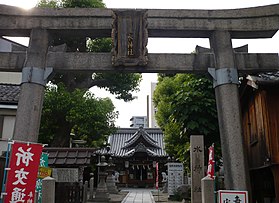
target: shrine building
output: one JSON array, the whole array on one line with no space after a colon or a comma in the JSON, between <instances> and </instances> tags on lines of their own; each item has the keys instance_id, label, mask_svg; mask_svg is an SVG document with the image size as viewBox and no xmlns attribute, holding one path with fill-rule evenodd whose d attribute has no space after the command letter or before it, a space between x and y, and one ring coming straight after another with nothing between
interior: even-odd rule
<instances>
[{"instance_id":1,"label":"shrine building","mask_svg":"<svg viewBox=\"0 0 279 203\"><path fill-rule=\"evenodd\" d=\"M138 187L152 187L155 185L156 175L156 163L158 163L159 184L162 181L161 172L166 171L166 166L168 155L164 149L164 135L162 131L158 128L145 128L142 127L138 128L122 128L118 129L116 133L109 136L108 141L108 148L95 152L99 155L103 155L112 157L113 162L115 165L115 171L119 173L119 186Z\"/></svg>"}]
</instances>

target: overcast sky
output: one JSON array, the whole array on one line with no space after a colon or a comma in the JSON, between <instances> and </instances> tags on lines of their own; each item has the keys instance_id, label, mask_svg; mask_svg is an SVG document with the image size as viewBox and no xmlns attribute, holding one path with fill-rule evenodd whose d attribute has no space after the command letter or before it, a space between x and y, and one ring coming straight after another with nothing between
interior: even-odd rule
<instances>
[{"instance_id":1,"label":"overcast sky","mask_svg":"<svg viewBox=\"0 0 279 203\"><path fill-rule=\"evenodd\" d=\"M251 7L273 4L279 4L279 0L236 0L232 1L218 0L147 0L104 0L104 2L108 8L142 8L165 9L227 9ZM130 123L129 119L133 116L146 116L146 111L147 105L146 98L150 93L151 88L150 83L152 82L156 82L156 74L143 74L143 81L141 84L141 91L134 95L138 97L135 101L127 103L114 99L107 93L96 88L91 89L96 95L102 97L107 96L111 97L117 110L120 114L118 119L116 125L122 127L129 127ZM148 53L190 53L194 50L196 45L207 47L209 47L208 39L148 39ZM279 32L271 39L243 40L233 40L233 46L235 47L249 44L249 53L279 53ZM0 0L0 4L8 4L28 8L36 5L37 0Z\"/></svg>"}]
</instances>

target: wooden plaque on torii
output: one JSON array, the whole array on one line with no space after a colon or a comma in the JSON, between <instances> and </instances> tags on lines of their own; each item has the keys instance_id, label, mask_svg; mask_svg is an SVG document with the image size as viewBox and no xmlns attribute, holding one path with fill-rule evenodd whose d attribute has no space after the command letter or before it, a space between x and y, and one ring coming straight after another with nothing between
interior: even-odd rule
<instances>
[{"instance_id":1,"label":"wooden plaque on torii","mask_svg":"<svg viewBox=\"0 0 279 203\"><path fill-rule=\"evenodd\" d=\"M147 22L147 10L129 10L121 11L113 11L112 36L112 64L115 66L143 66L147 65L148 59L148 53L146 48L148 39Z\"/></svg>"}]
</instances>

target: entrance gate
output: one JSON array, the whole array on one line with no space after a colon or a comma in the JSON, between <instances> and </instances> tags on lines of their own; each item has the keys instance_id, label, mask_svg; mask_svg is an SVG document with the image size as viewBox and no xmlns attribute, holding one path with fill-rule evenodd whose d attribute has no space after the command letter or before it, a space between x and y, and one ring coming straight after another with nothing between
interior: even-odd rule
<instances>
[{"instance_id":1,"label":"entrance gate","mask_svg":"<svg viewBox=\"0 0 279 203\"><path fill-rule=\"evenodd\" d=\"M0 34L7 36L21 36L30 37L30 43L27 52L0 53L0 71L22 71L23 77L14 133L14 139L18 140L36 142L38 137L41 112L45 85L51 72L67 71L116 72L165 73L209 72L213 76L217 104L221 141L224 161L226 186L228 189L245 190L249 189L249 181L245 154L243 146L238 89L238 73L245 72L273 71L279 69L278 54L252 54L245 52L236 52L232 47L231 39L250 38L271 38L279 28L279 4L275 5L255 8L231 10L143 10L139 12L135 10L122 11L107 9L63 9L35 8L27 12L21 9L8 6L0 5ZM146 46L148 37L199 38L209 38L211 49L207 52L199 52L192 54L147 54ZM51 38L68 37L72 36L85 37L113 37L114 45L113 53L96 53L64 52L58 48L56 52L48 50Z\"/></svg>"}]
</instances>

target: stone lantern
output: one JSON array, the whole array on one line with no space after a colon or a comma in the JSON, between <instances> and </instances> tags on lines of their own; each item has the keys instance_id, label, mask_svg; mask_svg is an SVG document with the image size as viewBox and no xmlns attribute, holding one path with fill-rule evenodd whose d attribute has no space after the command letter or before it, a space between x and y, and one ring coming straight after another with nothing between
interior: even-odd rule
<instances>
[{"instance_id":1,"label":"stone lantern","mask_svg":"<svg viewBox=\"0 0 279 203\"><path fill-rule=\"evenodd\" d=\"M114 168L115 164L113 164L112 157L109 157L107 171L108 174L107 179L107 188L109 193L112 194L117 194L118 192L118 190L115 183L115 177L113 173L114 172Z\"/></svg>"},{"instance_id":2,"label":"stone lantern","mask_svg":"<svg viewBox=\"0 0 279 203\"><path fill-rule=\"evenodd\" d=\"M100 163L97 164L97 167L99 167L99 182L97 186L95 197L93 200L93 202L109 202L110 198L109 199L109 194L107 189L107 185L105 180L108 174L106 172L106 168L108 165L105 160L105 156L101 156L101 160Z\"/></svg>"}]
</instances>

